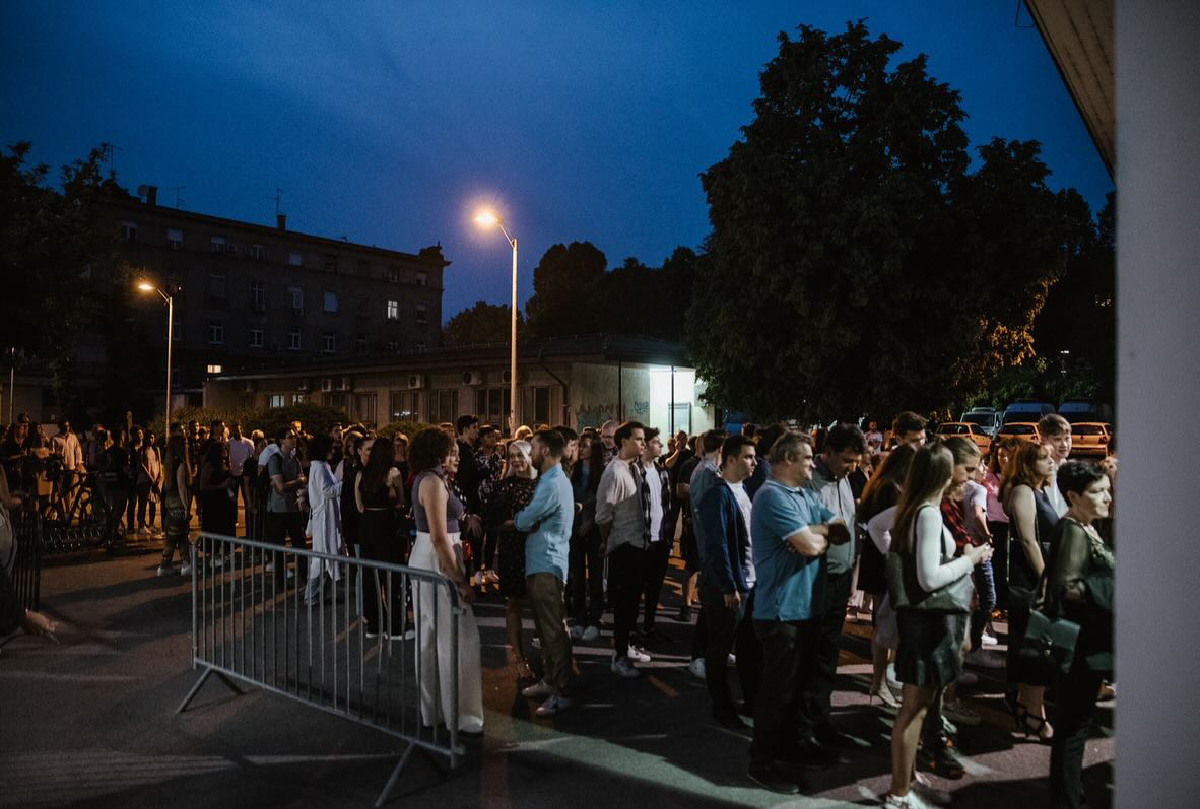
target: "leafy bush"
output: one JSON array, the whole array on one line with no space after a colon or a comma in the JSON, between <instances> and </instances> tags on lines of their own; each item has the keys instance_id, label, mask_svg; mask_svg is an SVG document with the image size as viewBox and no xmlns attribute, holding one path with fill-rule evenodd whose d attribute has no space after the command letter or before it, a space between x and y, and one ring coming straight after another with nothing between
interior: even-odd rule
<instances>
[{"instance_id":1,"label":"leafy bush","mask_svg":"<svg viewBox=\"0 0 1200 809\"><path fill-rule=\"evenodd\" d=\"M411 440L420 430L432 427L436 427L436 425L414 420L402 420L392 422L380 428L377 433L379 437L390 440L394 437L396 433L402 433Z\"/></svg>"},{"instance_id":2,"label":"leafy bush","mask_svg":"<svg viewBox=\"0 0 1200 809\"><path fill-rule=\"evenodd\" d=\"M333 423L339 422L345 425L349 422L347 415L339 409L313 403L302 403L275 408L226 408L182 407L171 410L171 420L185 425L194 420L205 427L215 420L222 420L231 425L241 423L247 436L255 429L262 429L266 438L271 438L283 427L295 420L300 420L306 432L312 434L327 432ZM159 436L165 435L160 414L150 425Z\"/></svg>"}]
</instances>

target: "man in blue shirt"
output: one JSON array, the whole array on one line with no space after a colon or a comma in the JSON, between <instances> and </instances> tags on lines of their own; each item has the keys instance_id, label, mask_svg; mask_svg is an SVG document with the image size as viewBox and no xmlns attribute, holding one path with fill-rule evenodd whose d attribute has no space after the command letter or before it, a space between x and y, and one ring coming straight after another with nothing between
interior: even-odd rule
<instances>
[{"instance_id":1,"label":"man in blue shirt","mask_svg":"<svg viewBox=\"0 0 1200 809\"><path fill-rule=\"evenodd\" d=\"M543 661L543 678L537 683L522 690L522 694L529 698L548 697L535 713L540 717L552 716L574 704L567 694L573 669L571 645L563 624L563 586L567 575L570 539L574 516L574 498L571 485L560 463L566 443L559 432L547 429L538 431L532 438L531 459L540 476L532 502L514 516L515 528L528 534L525 548L526 556L527 596L541 644Z\"/></svg>"},{"instance_id":2,"label":"man in blue shirt","mask_svg":"<svg viewBox=\"0 0 1200 809\"><path fill-rule=\"evenodd\" d=\"M798 743L800 684L807 672L802 671L803 650L811 647L818 635L824 577L824 555L830 546L849 542L849 529L804 488L812 478L814 463L812 443L809 436L789 433L778 440L769 453L773 474L757 492L752 505L751 534L756 583L753 613L755 634L762 643L763 675L755 707L754 733L747 776L765 788L784 794L796 794L801 786L778 768L778 762L829 763L828 752L810 742L803 746Z\"/></svg>"}]
</instances>

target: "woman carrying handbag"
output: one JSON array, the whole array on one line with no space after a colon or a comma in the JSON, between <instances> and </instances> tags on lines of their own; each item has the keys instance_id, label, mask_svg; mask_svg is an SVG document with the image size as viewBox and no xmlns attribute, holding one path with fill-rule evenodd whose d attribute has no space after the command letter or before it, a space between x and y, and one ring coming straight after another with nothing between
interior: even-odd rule
<instances>
[{"instance_id":1,"label":"woman carrying handbag","mask_svg":"<svg viewBox=\"0 0 1200 809\"><path fill-rule=\"evenodd\" d=\"M949 449L937 442L921 448L915 455L900 496L891 546L886 562L889 600L895 605L900 641L896 657L896 675L904 685L902 702L892 730L892 783L883 804L894 809L917 809L928 804L909 789L914 786L916 757L922 725L929 707L961 673L963 633L973 594L972 569L993 555L991 545L967 546L962 556L954 557L955 545L941 518L940 502L953 477L954 459Z\"/></svg>"}]
</instances>

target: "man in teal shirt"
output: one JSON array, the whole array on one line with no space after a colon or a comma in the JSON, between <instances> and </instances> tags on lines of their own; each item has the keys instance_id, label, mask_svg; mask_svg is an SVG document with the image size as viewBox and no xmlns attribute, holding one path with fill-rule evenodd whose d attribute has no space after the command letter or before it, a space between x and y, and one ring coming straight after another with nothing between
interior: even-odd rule
<instances>
[{"instance_id":1,"label":"man in teal shirt","mask_svg":"<svg viewBox=\"0 0 1200 809\"><path fill-rule=\"evenodd\" d=\"M534 616L535 627L541 642L543 661L543 678L537 683L524 689L522 693L529 698L548 697L535 713L540 717L552 716L574 704L567 694L573 669L571 646L563 624L563 588L568 568L569 548L574 516L574 497L571 483L560 465L565 446L564 437L557 430L539 430L532 438L531 458L539 477L533 500L514 516L514 524L518 531L528 532L525 549L526 557L527 597Z\"/></svg>"}]
</instances>

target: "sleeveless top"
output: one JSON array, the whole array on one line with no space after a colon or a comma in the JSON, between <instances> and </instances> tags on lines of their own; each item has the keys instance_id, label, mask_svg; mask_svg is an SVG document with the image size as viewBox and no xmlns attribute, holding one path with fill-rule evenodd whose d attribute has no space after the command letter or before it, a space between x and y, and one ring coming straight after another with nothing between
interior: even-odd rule
<instances>
[{"instance_id":1,"label":"sleeveless top","mask_svg":"<svg viewBox=\"0 0 1200 809\"><path fill-rule=\"evenodd\" d=\"M1032 595L1040 582L1020 545L1021 537L1017 536L1016 521L1010 521L1010 547L1008 557L1010 589L1018 590L1024 595ZM1037 540L1043 556L1043 564L1049 560L1051 538L1059 521L1058 515L1044 489L1034 489Z\"/></svg>"},{"instance_id":2,"label":"sleeveless top","mask_svg":"<svg viewBox=\"0 0 1200 809\"><path fill-rule=\"evenodd\" d=\"M412 506L414 522L418 532L429 533L429 525L428 516L418 497L419 490L423 480L430 476L437 477L444 486L445 480L441 473L441 466L436 469L426 470L418 474L414 481L412 489ZM459 521L465 513L465 508L462 502L455 494L451 488L447 485L448 502L447 507L447 533L454 534L460 532Z\"/></svg>"},{"instance_id":3,"label":"sleeveless top","mask_svg":"<svg viewBox=\"0 0 1200 809\"><path fill-rule=\"evenodd\" d=\"M358 471L358 476L361 480L361 498L364 509L390 509L392 505L386 483L377 489L368 489L367 482L363 469Z\"/></svg>"}]
</instances>

